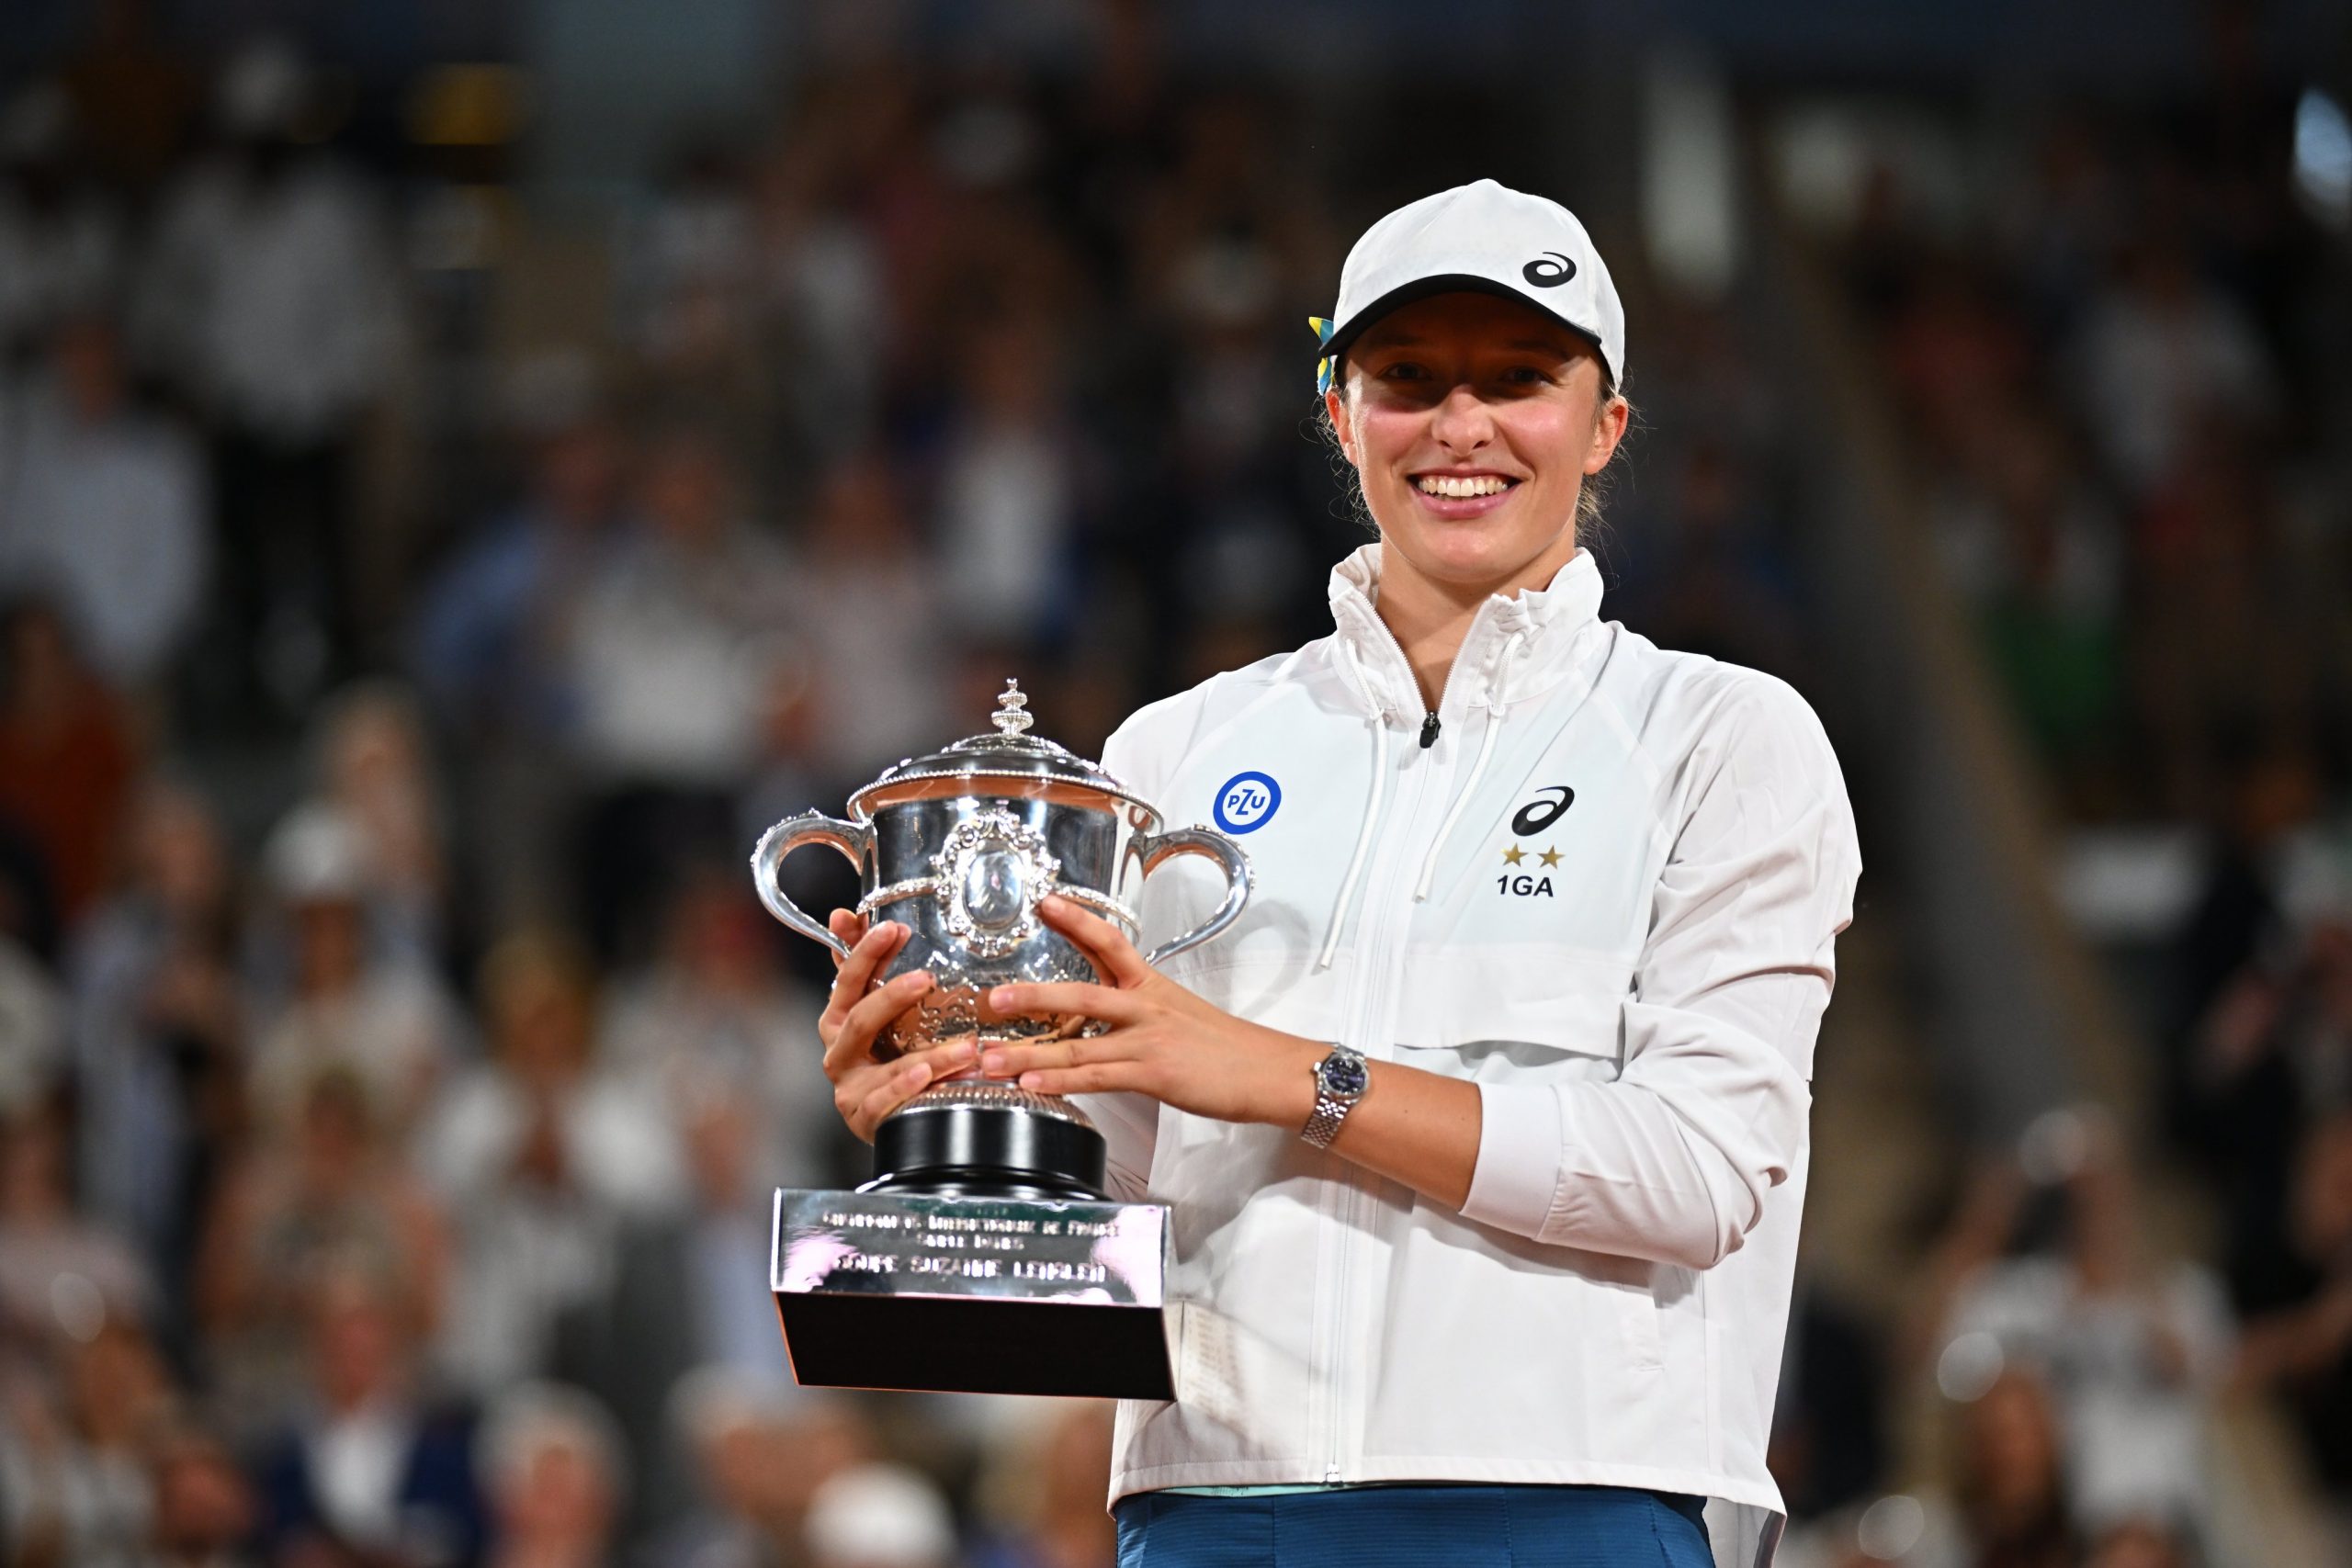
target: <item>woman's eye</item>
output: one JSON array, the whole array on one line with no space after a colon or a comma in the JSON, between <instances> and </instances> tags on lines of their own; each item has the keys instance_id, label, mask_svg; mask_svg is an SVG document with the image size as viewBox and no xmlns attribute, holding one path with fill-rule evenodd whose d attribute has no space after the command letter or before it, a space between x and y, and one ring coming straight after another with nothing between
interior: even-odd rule
<instances>
[{"instance_id":1,"label":"woman's eye","mask_svg":"<svg viewBox=\"0 0 2352 1568\"><path fill-rule=\"evenodd\" d=\"M1379 376L1383 380L1418 380L1426 378L1427 375L1425 368L1412 362L1395 362L1380 369Z\"/></svg>"},{"instance_id":2,"label":"woman's eye","mask_svg":"<svg viewBox=\"0 0 2352 1568\"><path fill-rule=\"evenodd\" d=\"M1552 384L1553 378L1542 368L1532 366L1517 366L1506 371L1504 378L1510 384L1524 387L1543 386Z\"/></svg>"}]
</instances>

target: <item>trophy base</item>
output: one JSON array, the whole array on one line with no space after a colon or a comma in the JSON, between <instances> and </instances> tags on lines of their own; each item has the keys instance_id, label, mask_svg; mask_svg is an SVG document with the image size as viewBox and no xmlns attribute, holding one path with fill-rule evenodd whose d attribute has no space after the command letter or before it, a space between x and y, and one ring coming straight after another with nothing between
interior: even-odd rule
<instances>
[{"instance_id":1,"label":"trophy base","mask_svg":"<svg viewBox=\"0 0 2352 1568\"><path fill-rule=\"evenodd\" d=\"M1003 1083L967 1080L944 1083L914 1098L877 1125L875 1134L875 1175L859 1191L1012 1199L1103 1201L1106 1172L1105 1140L1080 1110L1057 1097L1037 1095Z\"/></svg>"},{"instance_id":2,"label":"trophy base","mask_svg":"<svg viewBox=\"0 0 2352 1568\"><path fill-rule=\"evenodd\" d=\"M1173 1399L1173 1313L1166 1300L1167 1210L1155 1204L905 1193L868 1189L854 1191L778 1191L775 1201L772 1286L795 1378L805 1385L921 1391Z\"/></svg>"}]
</instances>

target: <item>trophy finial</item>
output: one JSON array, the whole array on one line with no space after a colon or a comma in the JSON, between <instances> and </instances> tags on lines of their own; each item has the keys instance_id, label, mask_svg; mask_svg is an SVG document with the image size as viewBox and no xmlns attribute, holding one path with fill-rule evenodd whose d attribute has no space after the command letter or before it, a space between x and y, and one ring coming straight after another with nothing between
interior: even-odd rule
<instances>
[{"instance_id":1,"label":"trophy finial","mask_svg":"<svg viewBox=\"0 0 2352 1568\"><path fill-rule=\"evenodd\" d=\"M1008 679L1005 691L998 695L999 711L992 716L992 722L1000 733L1009 737L1017 737L1028 730L1033 721L1025 711L1029 698L1020 690L1016 679Z\"/></svg>"}]
</instances>

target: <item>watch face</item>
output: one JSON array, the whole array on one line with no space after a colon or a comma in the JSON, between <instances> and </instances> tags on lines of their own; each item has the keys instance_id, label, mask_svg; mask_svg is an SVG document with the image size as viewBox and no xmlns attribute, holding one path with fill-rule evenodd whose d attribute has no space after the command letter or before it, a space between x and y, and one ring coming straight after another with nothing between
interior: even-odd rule
<instances>
[{"instance_id":1,"label":"watch face","mask_svg":"<svg viewBox=\"0 0 2352 1568\"><path fill-rule=\"evenodd\" d=\"M1368 1086L1368 1066L1363 1059L1351 1055L1335 1054L1323 1061L1318 1069L1319 1079L1326 1091L1337 1098L1350 1099L1362 1095Z\"/></svg>"}]
</instances>

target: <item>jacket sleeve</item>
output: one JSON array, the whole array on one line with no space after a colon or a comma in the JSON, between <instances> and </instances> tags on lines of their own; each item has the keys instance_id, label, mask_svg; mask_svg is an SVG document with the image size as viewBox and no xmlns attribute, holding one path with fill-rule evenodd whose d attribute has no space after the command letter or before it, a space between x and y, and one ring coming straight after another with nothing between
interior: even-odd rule
<instances>
[{"instance_id":1,"label":"jacket sleeve","mask_svg":"<svg viewBox=\"0 0 2352 1568\"><path fill-rule=\"evenodd\" d=\"M1763 677L1734 688L1687 759L1681 820L1654 892L1650 924L1620 1017L1622 1070L1614 1081L1482 1084L1482 1140L1464 1213L1469 1218L1544 1242L1705 1269L1737 1249L1807 1143L1813 1045L1834 982L1833 937L1849 922L1860 863L1851 812L1836 759L1811 709L1784 683Z\"/></svg>"}]
</instances>

